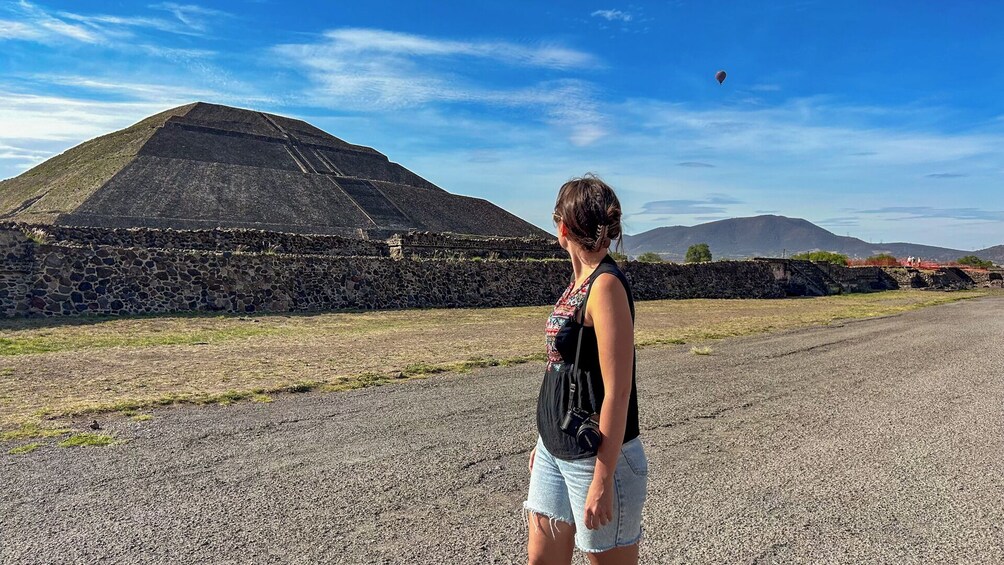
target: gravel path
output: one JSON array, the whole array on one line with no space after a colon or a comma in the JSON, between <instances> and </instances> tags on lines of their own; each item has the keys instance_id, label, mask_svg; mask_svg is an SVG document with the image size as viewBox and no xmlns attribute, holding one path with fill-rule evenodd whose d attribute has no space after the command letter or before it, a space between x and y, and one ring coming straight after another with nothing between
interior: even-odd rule
<instances>
[{"instance_id":1,"label":"gravel path","mask_svg":"<svg viewBox=\"0 0 1004 565\"><path fill-rule=\"evenodd\" d=\"M899 316L716 342L712 356L691 355L688 346L643 349L638 363L643 439L652 463L641 561L648 563L1004 563L1004 297L990 297L919 310ZM534 440L533 409L542 366L536 363L344 393L288 395L273 403L163 409L151 421L108 420L106 427L127 443L105 448L61 449L50 446L22 456L0 455L0 563L518 563L524 560L525 530L519 510L527 484L526 458Z\"/></svg>"}]
</instances>

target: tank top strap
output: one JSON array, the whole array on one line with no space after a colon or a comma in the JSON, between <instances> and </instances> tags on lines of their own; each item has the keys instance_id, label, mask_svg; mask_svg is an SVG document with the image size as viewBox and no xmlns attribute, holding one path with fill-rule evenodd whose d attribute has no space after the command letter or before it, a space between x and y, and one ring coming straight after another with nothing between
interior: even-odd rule
<instances>
[{"instance_id":1,"label":"tank top strap","mask_svg":"<svg viewBox=\"0 0 1004 565\"><path fill-rule=\"evenodd\" d=\"M585 296L577 308L574 317L579 324L583 323L585 313L586 305L594 283L597 277L602 274L609 273L617 277L621 282L624 287L627 294L632 320L635 315L634 303L630 285L628 280L615 261L611 256L607 255L590 275Z\"/></svg>"}]
</instances>

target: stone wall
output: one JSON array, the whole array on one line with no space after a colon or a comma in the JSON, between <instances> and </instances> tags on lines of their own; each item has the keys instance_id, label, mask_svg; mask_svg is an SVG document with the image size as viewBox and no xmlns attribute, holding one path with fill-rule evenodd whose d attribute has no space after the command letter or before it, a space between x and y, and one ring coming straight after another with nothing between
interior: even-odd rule
<instances>
[{"instance_id":1,"label":"stone wall","mask_svg":"<svg viewBox=\"0 0 1004 565\"><path fill-rule=\"evenodd\" d=\"M922 270L911 267L884 267L883 269L888 275L897 280L902 288L917 288L939 290L957 290L981 287L999 287L1004 286L1004 278L999 271L991 270L975 270L952 267L941 268L936 270Z\"/></svg>"},{"instance_id":2,"label":"stone wall","mask_svg":"<svg viewBox=\"0 0 1004 565\"><path fill-rule=\"evenodd\" d=\"M775 277L788 296L823 296L844 293L871 292L897 289L903 286L902 282L882 269L875 267L847 267L825 262L772 258L758 258L755 260L769 265Z\"/></svg>"},{"instance_id":3,"label":"stone wall","mask_svg":"<svg viewBox=\"0 0 1004 565\"><path fill-rule=\"evenodd\" d=\"M5 315L50 316L92 314L129 314L184 311L269 312L436 307L489 307L552 304L569 282L572 274L568 260L499 260L395 259L388 257L352 257L224 252L196 250L129 248L34 241L18 230L0 231L0 255L10 267L0 275L0 311ZM779 298L785 295L767 263L732 261L693 265L628 263L623 266L638 299L695 298Z\"/></svg>"},{"instance_id":4,"label":"stone wall","mask_svg":"<svg viewBox=\"0 0 1004 565\"><path fill-rule=\"evenodd\" d=\"M981 287L995 287L999 288L1004 287L1004 270L995 269L987 270L968 270L967 268L966 273L973 281L976 286Z\"/></svg>"},{"instance_id":5,"label":"stone wall","mask_svg":"<svg viewBox=\"0 0 1004 565\"><path fill-rule=\"evenodd\" d=\"M816 266L827 273L829 277L840 285L843 292L855 293L864 292L872 292L888 290L894 290L900 288L897 280L890 276L882 268L872 266L850 267L824 262L815 262Z\"/></svg>"},{"instance_id":6,"label":"stone wall","mask_svg":"<svg viewBox=\"0 0 1004 565\"><path fill-rule=\"evenodd\" d=\"M27 299L35 266L35 242L24 233L19 230L0 230L0 316L6 317L27 314L29 305Z\"/></svg>"},{"instance_id":7,"label":"stone wall","mask_svg":"<svg viewBox=\"0 0 1004 565\"><path fill-rule=\"evenodd\" d=\"M502 259L548 258L563 259L568 254L558 245L557 241L534 237L510 238L464 235L445 233L411 232L391 236L388 240L391 256L397 258L431 257L438 258L453 258L457 259L475 257Z\"/></svg>"},{"instance_id":8,"label":"stone wall","mask_svg":"<svg viewBox=\"0 0 1004 565\"><path fill-rule=\"evenodd\" d=\"M483 259L395 258L389 256L340 256L322 253L327 247L311 248L311 239L296 235L292 241L315 254L231 251L237 239L225 239L243 230L207 230L198 237L190 232L152 230L97 230L96 234L117 245L100 245L88 238L92 233L74 228L57 228L46 234L20 228L0 230L0 316L50 316L92 314L130 314L192 311L269 312L445 307L491 307L551 304L568 284L572 274L568 259ZM895 288L896 282L885 270L826 267L807 262L771 259L690 264L625 262L622 266L638 300L698 298L778 298L794 294L825 294ZM222 240L224 250L121 246L147 237L172 245L205 245ZM453 241L449 237L424 241ZM288 234L268 234L277 238Z\"/></svg>"},{"instance_id":9,"label":"stone wall","mask_svg":"<svg viewBox=\"0 0 1004 565\"><path fill-rule=\"evenodd\" d=\"M247 229L178 230L170 229L136 228L75 227L44 225L35 226L8 223L0 225L0 232L12 230L36 231L45 234L46 239L54 243L124 247L218 251L344 256L389 256L390 252L386 242L330 235L306 235Z\"/></svg>"},{"instance_id":10,"label":"stone wall","mask_svg":"<svg viewBox=\"0 0 1004 565\"><path fill-rule=\"evenodd\" d=\"M785 294L784 287L776 278L769 263L759 261L722 261L692 264L660 263L647 263L630 261L621 266L630 281L635 298L640 300L701 298L783 298Z\"/></svg>"},{"instance_id":11,"label":"stone wall","mask_svg":"<svg viewBox=\"0 0 1004 565\"><path fill-rule=\"evenodd\" d=\"M29 286L29 315L123 314L188 311L267 312L432 307L480 307L546 304L553 301L567 284L569 272L567 262L402 260L379 257L337 257L246 254L169 250L128 249L108 247L86 248L40 244L35 251L36 267Z\"/></svg>"}]
</instances>

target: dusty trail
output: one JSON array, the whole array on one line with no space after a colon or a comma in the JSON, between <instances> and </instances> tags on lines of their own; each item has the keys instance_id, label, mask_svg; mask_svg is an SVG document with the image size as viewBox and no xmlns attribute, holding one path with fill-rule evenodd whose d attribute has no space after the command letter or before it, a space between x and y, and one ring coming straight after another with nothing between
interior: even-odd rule
<instances>
[{"instance_id":1,"label":"dusty trail","mask_svg":"<svg viewBox=\"0 0 1004 565\"><path fill-rule=\"evenodd\" d=\"M1004 297L989 297L920 310L893 317L716 342L713 356L691 356L688 346L644 349L638 356L643 438L652 462L642 561L646 563L1004 563L1004 347ZM42 450L19 457L0 455L0 563L517 563L523 560L524 532L519 510L527 484L526 457L534 439L532 414L541 365L534 363L343 393L284 396L272 404L167 408L149 422L116 421L108 426L128 443L107 448Z\"/></svg>"}]
</instances>

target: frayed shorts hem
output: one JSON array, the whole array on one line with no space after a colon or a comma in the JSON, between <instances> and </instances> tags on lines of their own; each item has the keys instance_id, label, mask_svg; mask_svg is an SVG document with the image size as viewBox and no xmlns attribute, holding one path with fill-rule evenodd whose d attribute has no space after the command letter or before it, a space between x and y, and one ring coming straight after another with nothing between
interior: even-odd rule
<instances>
[{"instance_id":1,"label":"frayed shorts hem","mask_svg":"<svg viewBox=\"0 0 1004 565\"><path fill-rule=\"evenodd\" d=\"M601 553L621 547L628 547L640 543L643 536L640 532L639 535L632 541L616 543L612 546L600 549L601 548L587 548L580 546L577 542L575 545L578 550L584 553Z\"/></svg>"},{"instance_id":2,"label":"frayed shorts hem","mask_svg":"<svg viewBox=\"0 0 1004 565\"><path fill-rule=\"evenodd\" d=\"M574 519L570 517L563 517L554 515L551 513L542 511L532 507L529 503L529 501L524 501L522 505L524 512L531 512L538 515L543 516L551 520L563 522L571 525L575 525Z\"/></svg>"}]
</instances>

